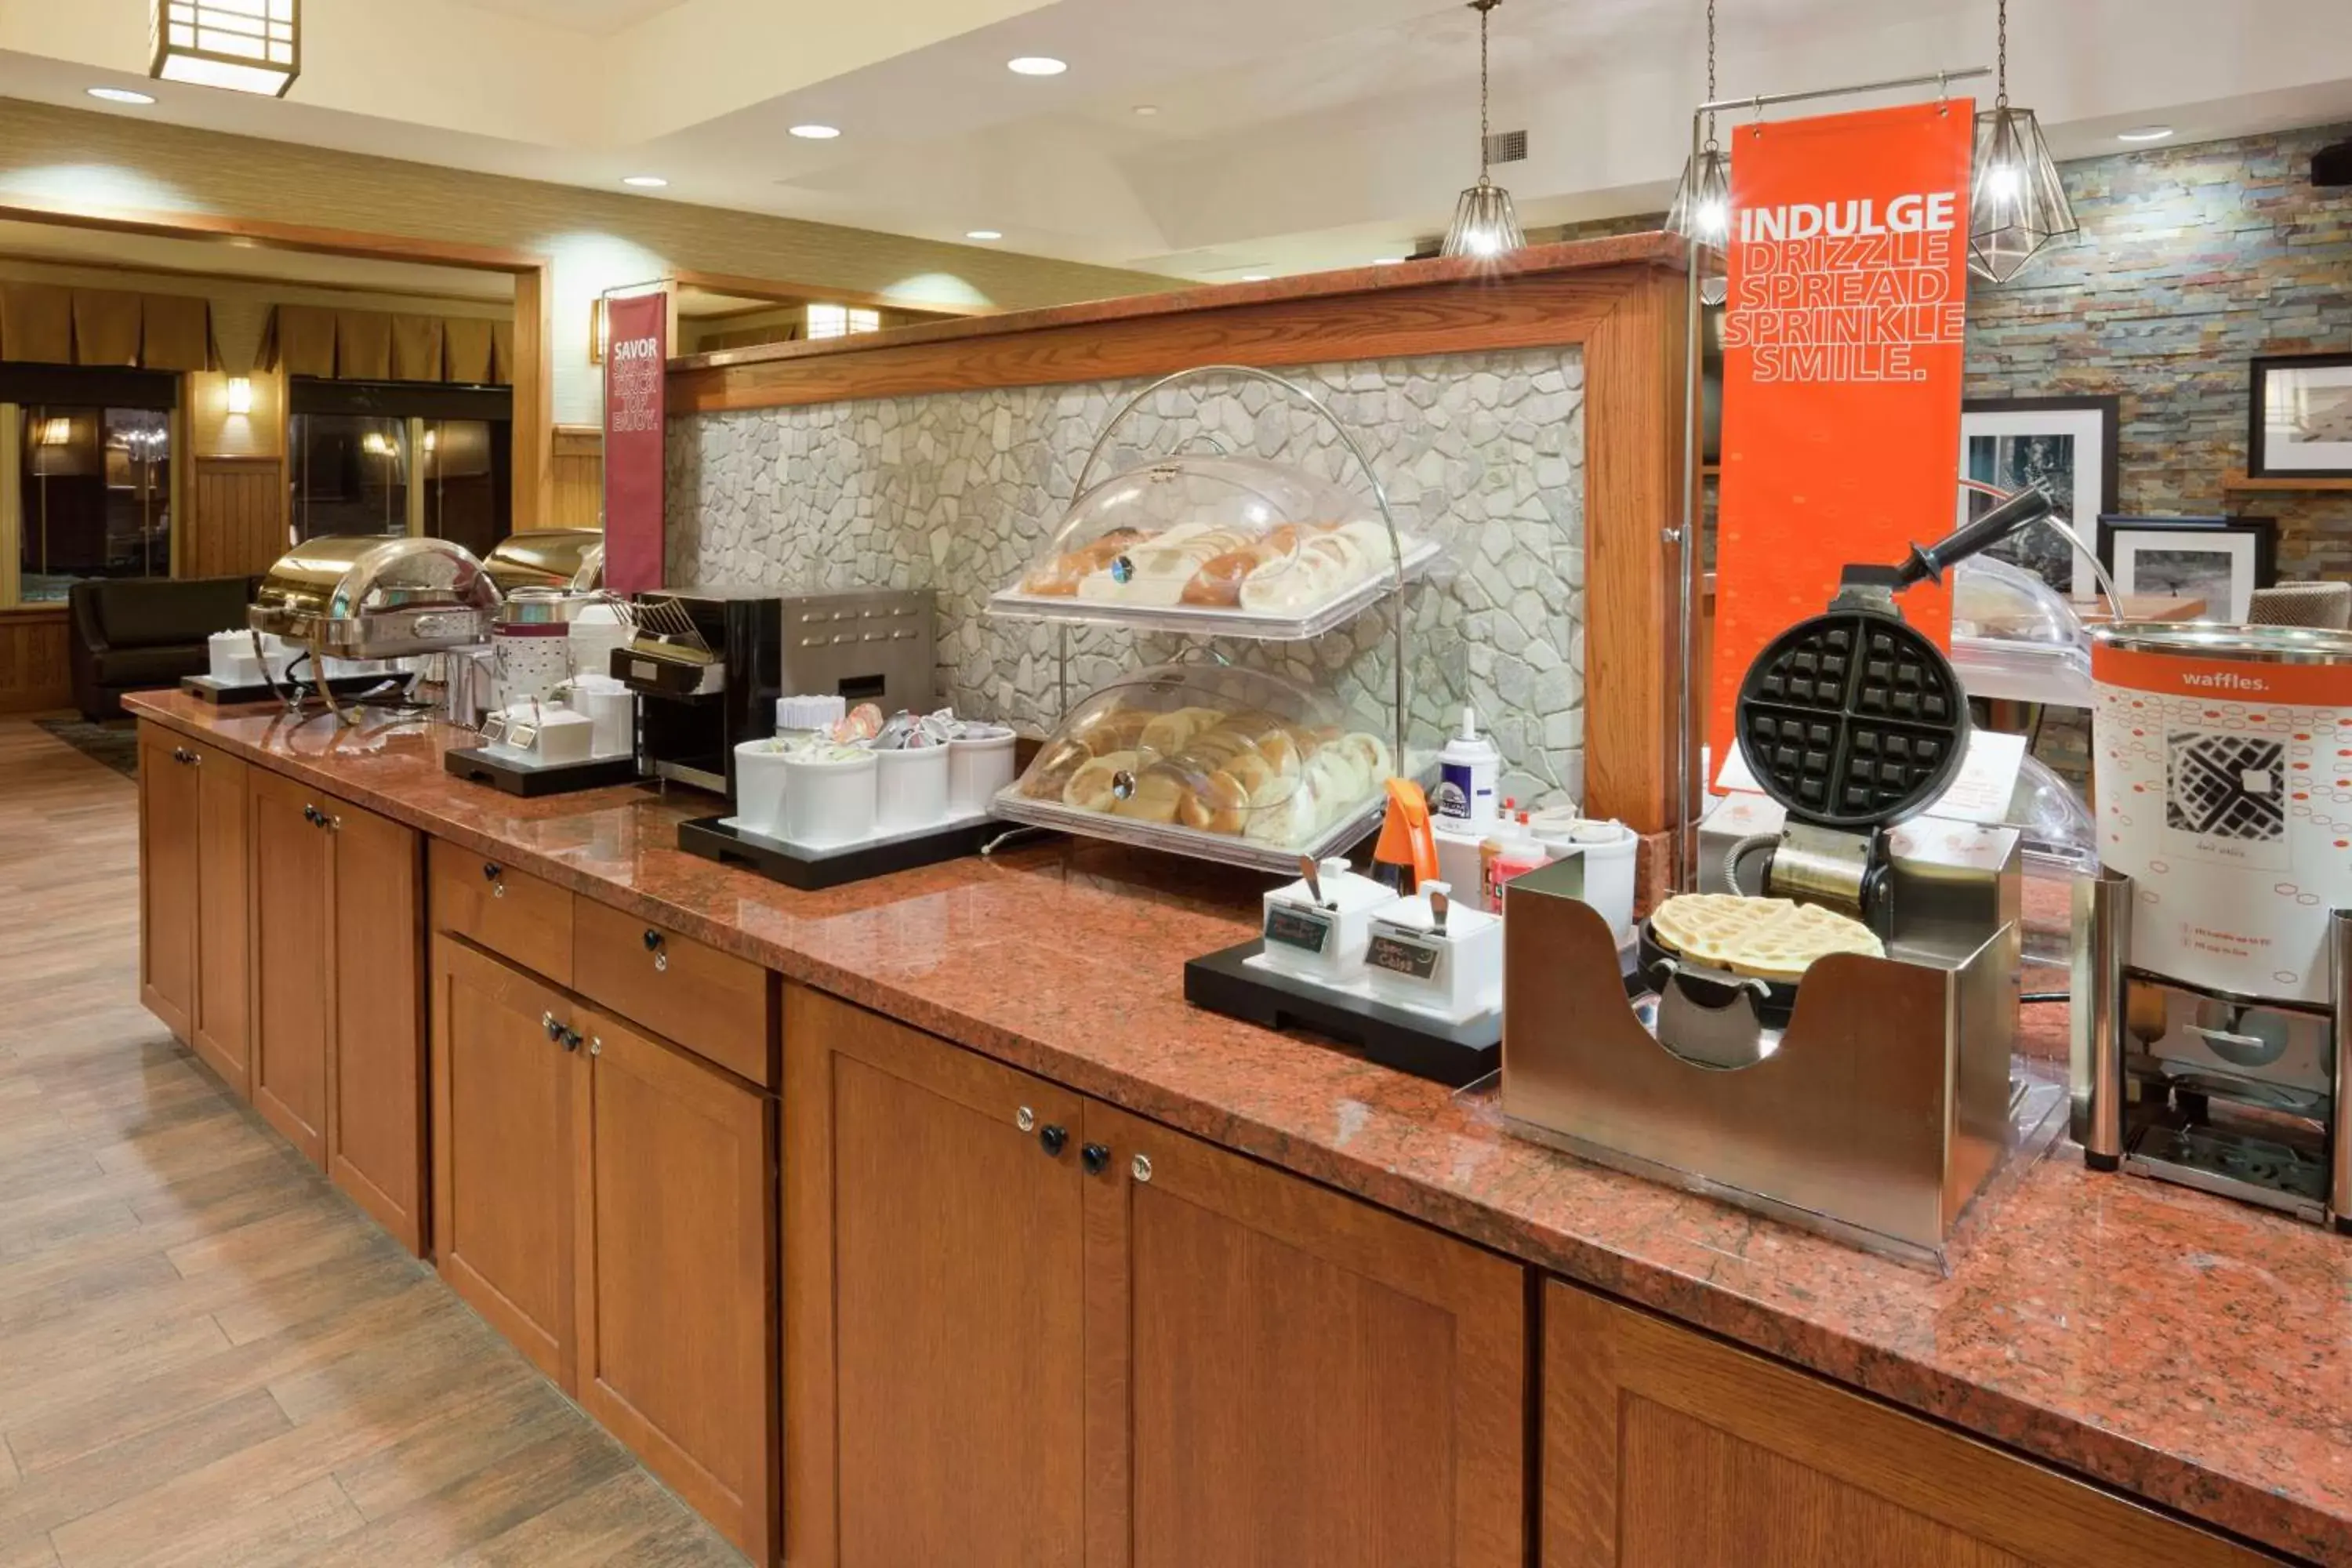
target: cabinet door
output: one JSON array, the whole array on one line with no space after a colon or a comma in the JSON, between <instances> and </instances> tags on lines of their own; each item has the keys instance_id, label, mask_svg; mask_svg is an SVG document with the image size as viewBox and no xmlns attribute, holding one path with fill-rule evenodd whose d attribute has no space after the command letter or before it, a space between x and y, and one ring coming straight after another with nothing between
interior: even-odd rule
<instances>
[{"instance_id":1,"label":"cabinet door","mask_svg":"<svg viewBox=\"0 0 2352 1568\"><path fill-rule=\"evenodd\" d=\"M2274 1560L2168 1520L2112 1495L1806 1374L1556 1281L1545 1288L1543 1548L1546 1568L1747 1568L1782 1563L1836 1564L1840 1568L2132 1568L2159 1563L2180 1568L2248 1568Z\"/></svg>"},{"instance_id":2,"label":"cabinet door","mask_svg":"<svg viewBox=\"0 0 2352 1568\"><path fill-rule=\"evenodd\" d=\"M757 1563L770 1561L777 1489L776 1415L779 1394L774 1339L776 1212L774 1099L601 1013L587 1020L590 1095L588 1173L579 1244L579 1402Z\"/></svg>"},{"instance_id":3,"label":"cabinet door","mask_svg":"<svg viewBox=\"0 0 2352 1568\"><path fill-rule=\"evenodd\" d=\"M197 991L196 937L199 893L199 780L188 749L173 732L144 722L139 730L141 871L141 992L142 1004L183 1040L192 1037Z\"/></svg>"},{"instance_id":4,"label":"cabinet door","mask_svg":"<svg viewBox=\"0 0 2352 1568\"><path fill-rule=\"evenodd\" d=\"M416 831L340 800L326 800L331 859L332 1109L329 1127L329 1169L331 1179L414 1252L423 1253L426 1237L425 1032L424 1021L422 847Z\"/></svg>"},{"instance_id":5,"label":"cabinet door","mask_svg":"<svg viewBox=\"0 0 2352 1568\"><path fill-rule=\"evenodd\" d=\"M198 900L195 933L196 997L191 1045L238 1095L250 1099L250 900L249 771L245 762L210 747L190 747L198 785Z\"/></svg>"},{"instance_id":6,"label":"cabinet door","mask_svg":"<svg viewBox=\"0 0 2352 1568\"><path fill-rule=\"evenodd\" d=\"M829 997L786 986L785 1558L798 1568L882 1568L950 1562L960 1568L1071 1568L1082 1561L1084 1421L1083 1218L1079 1098Z\"/></svg>"},{"instance_id":7,"label":"cabinet door","mask_svg":"<svg viewBox=\"0 0 2352 1568\"><path fill-rule=\"evenodd\" d=\"M566 1042L586 1023L585 1009L548 985L445 936L433 942L432 1037L434 1239L437 1268L454 1289L567 1392L575 1391L575 1194L585 1079Z\"/></svg>"},{"instance_id":8,"label":"cabinet door","mask_svg":"<svg viewBox=\"0 0 2352 1568\"><path fill-rule=\"evenodd\" d=\"M333 847L320 807L327 797L291 778L257 768L249 773L251 805L254 984L252 1096L256 1110L314 1163L324 1168L330 1090L331 1013L330 867Z\"/></svg>"},{"instance_id":9,"label":"cabinet door","mask_svg":"<svg viewBox=\"0 0 2352 1568\"><path fill-rule=\"evenodd\" d=\"M1280 1172L1090 1102L1086 1136L1110 1152L1107 1169L1087 1181L1088 1568L1506 1568L1524 1563L1526 1270L1517 1264Z\"/></svg>"}]
</instances>

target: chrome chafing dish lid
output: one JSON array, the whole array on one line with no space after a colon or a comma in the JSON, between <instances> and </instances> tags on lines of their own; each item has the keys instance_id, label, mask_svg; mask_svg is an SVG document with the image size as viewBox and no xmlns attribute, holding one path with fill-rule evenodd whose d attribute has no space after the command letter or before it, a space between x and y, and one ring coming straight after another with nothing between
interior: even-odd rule
<instances>
[{"instance_id":1,"label":"chrome chafing dish lid","mask_svg":"<svg viewBox=\"0 0 2352 1568\"><path fill-rule=\"evenodd\" d=\"M533 586L587 592L603 588L604 545L603 531L595 529L532 530L513 534L495 547L483 561L484 569L501 590L510 595L520 587Z\"/></svg>"},{"instance_id":2,"label":"chrome chafing dish lid","mask_svg":"<svg viewBox=\"0 0 2352 1568\"><path fill-rule=\"evenodd\" d=\"M306 542L280 559L267 574L247 616L252 628L307 643L319 643L345 657L400 657L481 642L501 594L471 552L447 540L373 536L331 536Z\"/></svg>"},{"instance_id":3,"label":"chrome chafing dish lid","mask_svg":"<svg viewBox=\"0 0 2352 1568\"><path fill-rule=\"evenodd\" d=\"M2352 663L2352 632L2319 628L2189 622L2121 621L2089 627L2095 644L2126 651L2164 654L2217 660L2326 665Z\"/></svg>"}]
</instances>

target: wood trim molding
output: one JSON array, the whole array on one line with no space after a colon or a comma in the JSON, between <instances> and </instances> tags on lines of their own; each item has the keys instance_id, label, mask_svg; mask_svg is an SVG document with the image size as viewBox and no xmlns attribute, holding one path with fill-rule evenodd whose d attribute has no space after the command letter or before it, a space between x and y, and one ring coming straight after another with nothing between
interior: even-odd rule
<instances>
[{"instance_id":1,"label":"wood trim molding","mask_svg":"<svg viewBox=\"0 0 2352 1568\"><path fill-rule=\"evenodd\" d=\"M18 196L0 203L1 219L172 237L236 241L261 247L383 260L413 261L520 274L548 268L547 258L520 250L364 231L339 229L194 212L104 207Z\"/></svg>"},{"instance_id":2,"label":"wood trim molding","mask_svg":"<svg viewBox=\"0 0 2352 1568\"><path fill-rule=\"evenodd\" d=\"M689 287L715 293L764 301L759 310L814 301L917 312L929 316L957 319L992 315L991 307L908 300L901 297L795 282L677 268L667 277L673 289Z\"/></svg>"}]
</instances>

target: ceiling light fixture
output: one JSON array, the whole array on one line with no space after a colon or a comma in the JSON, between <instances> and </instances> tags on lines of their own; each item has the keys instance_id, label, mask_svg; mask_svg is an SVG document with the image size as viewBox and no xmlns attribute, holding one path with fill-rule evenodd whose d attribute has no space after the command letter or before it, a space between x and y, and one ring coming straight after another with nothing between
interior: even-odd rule
<instances>
[{"instance_id":1,"label":"ceiling light fixture","mask_svg":"<svg viewBox=\"0 0 2352 1568\"><path fill-rule=\"evenodd\" d=\"M120 104L142 106L152 105L157 100L152 95L132 89L109 86L96 86L86 89L87 95L99 100Z\"/></svg>"},{"instance_id":2,"label":"ceiling light fixture","mask_svg":"<svg viewBox=\"0 0 2352 1568\"><path fill-rule=\"evenodd\" d=\"M2139 143L2158 142L2170 138L2176 133L2173 127L2167 125L2148 125L2117 133L2117 140L2130 143Z\"/></svg>"},{"instance_id":3,"label":"ceiling light fixture","mask_svg":"<svg viewBox=\"0 0 2352 1568\"><path fill-rule=\"evenodd\" d=\"M273 97L283 97L299 72L299 0L152 0L150 77Z\"/></svg>"},{"instance_id":4,"label":"ceiling light fixture","mask_svg":"<svg viewBox=\"0 0 2352 1568\"><path fill-rule=\"evenodd\" d=\"M666 177L648 174L636 174L624 177L621 183L631 187L648 189L666 188L669 183Z\"/></svg>"},{"instance_id":5,"label":"ceiling light fixture","mask_svg":"<svg viewBox=\"0 0 2352 1568\"><path fill-rule=\"evenodd\" d=\"M2011 108L2007 88L2007 0L2000 0L1997 96L1994 108L1976 116L1969 262L1971 270L1995 285L2013 279L2042 250L2076 234L2080 228L2033 110Z\"/></svg>"},{"instance_id":6,"label":"ceiling light fixture","mask_svg":"<svg viewBox=\"0 0 2352 1568\"><path fill-rule=\"evenodd\" d=\"M975 229L965 232L965 239L978 241L992 241L1003 239L1003 235L1001 231L991 229Z\"/></svg>"},{"instance_id":7,"label":"ceiling light fixture","mask_svg":"<svg viewBox=\"0 0 2352 1568\"><path fill-rule=\"evenodd\" d=\"M1154 117L1161 111L1158 106L1150 104L1138 104L1133 107L1132 113L1139 117Z\"/></svg>"},{"instance_id":8,"label":"ceiling light fixture","mask_svg":"<svg viewBox=\"0 0 2352 1568\"><path fill-rule=\"evenodd\" d=\"M1242 274L1240 280L1253 282L1265 281L1270 279L1270 274L1254 272Z\"/></svg>"},{"instance_id":9,"label":"ceiling light fixture","mask_svg":"<svg viewBox=\"0 0 2352 1568\"><path fill-rule=\"evenodd\" d=\"M1717 142L1715 115L1707 116L1705 143L1697 154L1687 160L1666 220L1666 228L1697 246L1720 252L1728 237L1730 211L1729 157ZM1706 15L1706 103L1717 101L1717 5L1709 0ZM1711 305L1722 304L1727 294L1727 279L1717 265L1705 265L1699 287L1702 302Z\"/></svg>"},{"instance_id":10,"label":"ceiling light fixture","mask_svg":"<svg viewBox=\"0 0 2352 1568\"><path fill-rule=\"evenodd\" d=\"M1408 258L1403 257L1382 257L1374 258L1371 264L1377 266L1393 266L1404 264Z\"/></svg>"},{"instance_id":11,"label":"ceiling light fixture","mask_svg":"<svg viewBox=\"0 0 2352 1568\"><path fill-rule=\"evenodd\" d=\"M791 126L788 133L793 137L806 140L827 141L838 138L842 134L838 128L830 125L816 123L809 123Z\"/></svg>"},{"instance_id":12,"label":"ceiling light fixture","mask_svg":"<svg viewBox=\"0 0 2352 1568\"><path fill-rule=\"evenodd\" d=\"M1481 59L1480 93L1480 174L1476 184L1461 193L1452 225L1443 245L1442 255L1493 258L1524 246L1524 237L1507 191L1492 183L1487 170L1491 143L1488 133L1489 82L1488 61L1488 22L1490 13L1502 0L1469 0L1470 7L1479 14Z\"/></svg>"},{"instance_id":13,"label":"ceiling light fixture","mask_svg":"<svg viewBox=\"0 0 2352 1568\"><path fill-rule=\"evenodd\" d=\"M1066 61L1051 57L1036 56L1023 56L1007 60L1007 68L1016 74L1035 77L1059 76L1068 69Z\"/></svg>"}]
</instances>

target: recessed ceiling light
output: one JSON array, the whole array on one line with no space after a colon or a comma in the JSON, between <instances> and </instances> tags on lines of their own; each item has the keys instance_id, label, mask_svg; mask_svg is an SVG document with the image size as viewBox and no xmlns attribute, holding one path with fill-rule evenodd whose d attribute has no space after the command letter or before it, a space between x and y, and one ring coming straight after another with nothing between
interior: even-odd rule
<instances>
[{"instance_id":1,"label":"recessed ceiling light","mask_svg":"<svg viewBox=\"0 0 2352 1568\"><path fill-rule=\"evenodd\" d=\"M2174 128L2165 125L2149 125L2137 128L2118 133L2117 140L2126 142L2151 142L2167 139L2175 134Z\"/></svg>"},{"instance_id":2,"label":"recessed ceiling light","mask_svg":"<svg viewBox=\"0 0 2352 1568\"><path fill-rule=\"evenodd\" d=\"M1068 68L1066 62L1056 58L1039 56L1016 57L1007 62L1007 68L1015 73L1026 76L1047 77L1063 74Z\"/></svg>"},{"instance_id":3,"label":"recessed ceiling light","mask_svg":"<svg viewBox=\"0 0 2352 1568\"><path fill-rule=\"evenodd\" d=\"M1133 107L1132 113L1139 117L1156 117L1160 111L1158 106L1150 104L1138 104Z\"/></svg>"},{"instance_id":4,"label":"recessed ceiling light","mask_svg":"<svg viewBox=\"0 0 2352 1568\"><path fill-rule=\"evenodd\" d=\"M1002 239L1003 236L1001 231L991 229L975 229L966 232L965 236L967 239L978 241L991 241Z\"/></svg>"},{"instance_id":5,"label":"recessed ceiling light","mask_svg":"<svg viewBox=\"0 0 2352 1568\"><path fill-rule=\"evenodd\" d=\"M811 123L791 126L788 133L796 138L823 141L835 139L841 135L840 130L831 125Z\"/></svg>"},{"instance_id":6,"label":"recessed ceiling light","mask_svg":"<svg viewBox=\"0 0 2352 1568\"><path fill-rule=\"evenodd\" d=\"M1391 266L1403 264L1408 258L1402 257L1383 257L1374 258L1372 265L1381 266Z\"/></svg>"},{"instance_id":7,"label":"recessed ceiling light","mask_svg":"<svg viewBox=\"0 0 2352 1568\"><path fill-rule=\"evenodd\" d=\"M137 90L110 86L98 86L86 89L88 96L106 101L129 105L152 105L156 100L152 96Z\"/></svg>"},{"instance_id":8,"label":"recessed ceiling light","mask_svg":"<svg viewBox=\"0 0 2352 1568\"><path fill-rule=\"evenodd\" d=\"M1246 273L1242 275L1240 280L1254 282L1270 280L1270 275L1263 273Z\"/></svg>"},{"instance_id":9,"label":"recessed ceiling light","mask_svg":"<svg viewBox=\"0 0 2352 1568\"><path fill-rule=\"evenodd\" d=\"M665 177L648 174L636 174L624 177L622 183L627 186L650 189L667 187L669 183Z\"/></svg>"}]
</instances>

